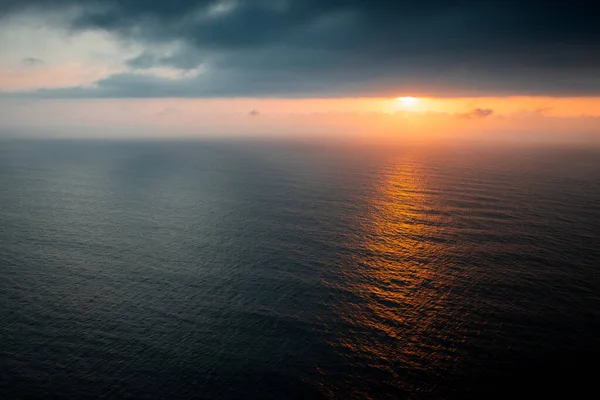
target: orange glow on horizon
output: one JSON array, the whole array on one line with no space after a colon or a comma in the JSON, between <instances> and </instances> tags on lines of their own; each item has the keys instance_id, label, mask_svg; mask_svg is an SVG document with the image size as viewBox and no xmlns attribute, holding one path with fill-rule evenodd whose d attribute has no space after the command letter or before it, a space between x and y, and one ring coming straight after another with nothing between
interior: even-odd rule
<instances>
[{"instance_id":1,"label":"orange glow on horizon","mask_svg":"<svg viewBox=\"0 0 600 400\"><path fill-rule=\"evenodd\" d=\"M526 97L445 98L417 97L410 98L382 98L229 98L207 99L157 98L147 99L46 99L35 101L0 99L0 120L4 125L14 127L41 127L63 132L79 137L83 131L104 137L109 131L116 136L145 136L178 135L183 137L240 135L247 136L255 135L284 138L292 136L307 137L341 138L381 144L405 139L416 140L453 139L459 137L485 138L533 135L563 137L586 135L592 140L600 141L600 97L577 98ZM82 130L85 126L96 130Z\"/></svg>"}]
</instances>

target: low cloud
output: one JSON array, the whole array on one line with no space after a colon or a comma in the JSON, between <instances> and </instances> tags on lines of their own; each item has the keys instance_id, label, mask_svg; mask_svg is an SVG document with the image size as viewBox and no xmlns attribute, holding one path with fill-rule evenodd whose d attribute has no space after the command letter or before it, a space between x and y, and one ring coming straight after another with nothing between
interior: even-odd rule
<instances>
[{"instance_id":1,"label":"low cloud","mask_svg":"<svg viewBox=\"0 0 600 400\"><path fill-rule=\"evenodd\" d=\"M258 110L255 109L251 110L248 114L249 116L254 117L259 116L260 114L260 112Z\"/></svg>"},{"instance_id":2,"label":"low cloud","mask_svg":"<svg viewBox=\"0 0 600 400\"><path fill-rule=\"evenodd\" d=\"M179 109L171 107L167 107L158 112L156 114L157 117L168 117L179 113L180 111Z\"/></svg>"},{"instance_id":3,"label":"low cloud","mask_svg":"<svg viewBox=\"0 0 600 400\"><path fill-rule=\"evenodd\" d=\"M34 67L41 66L45 65L45 62L41 59L33 57L26 57L22 59L21 64L22 66L27 67Z\"/></svg>"},{"instance_id":4,"label":"low cloud","mask_svg":"<svg viewBox=\"0 0 600 400\"><path fill-rule=\"evenodd\" d=\"M457 114L459 118L468 119L482 119L487 117L493 114L495 112L491 109L488 109L476 108L466 113Z\"/></svg>"}]
</instances>

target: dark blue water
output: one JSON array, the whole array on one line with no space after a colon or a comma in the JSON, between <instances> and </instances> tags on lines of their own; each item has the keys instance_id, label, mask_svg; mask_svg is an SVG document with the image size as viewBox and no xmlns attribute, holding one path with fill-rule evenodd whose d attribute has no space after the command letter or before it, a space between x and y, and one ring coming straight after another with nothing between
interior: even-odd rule
<instances>
[{"instance_id":1,"label":"dark blue water","mask_svg":"<svg viewBox=\"0 0 600 400\"><path fill-rule=\"evenodd\" d=\"M211 399L326 398L481 398L500 393L576 391L594 383L600 340L600 150L591 148L533 146L519 147L435 146L383 149L240 142L127 142L7 141L0 143L0 398L207 398Z\"/></svg>"}]
</instances>

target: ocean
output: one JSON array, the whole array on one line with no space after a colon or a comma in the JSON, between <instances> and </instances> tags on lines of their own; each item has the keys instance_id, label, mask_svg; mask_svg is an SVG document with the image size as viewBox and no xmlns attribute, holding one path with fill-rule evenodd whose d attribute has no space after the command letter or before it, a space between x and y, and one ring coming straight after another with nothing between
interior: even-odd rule
<instances>
[{"instance_id":1,"label":"ocean","mask_svg":"<svg viewBox=\"0 0 600 400\"><path fill-rule=\"evenodd\" d=\"M478 398L565 393L572 396L594 387L600 348L600 148L587 146L530 144L441 144L376 147L293 142L236 140L154 141L3 140L0 144L0 399L36 398L235 399L399 399Z\"/></svg>"}]
</instances>

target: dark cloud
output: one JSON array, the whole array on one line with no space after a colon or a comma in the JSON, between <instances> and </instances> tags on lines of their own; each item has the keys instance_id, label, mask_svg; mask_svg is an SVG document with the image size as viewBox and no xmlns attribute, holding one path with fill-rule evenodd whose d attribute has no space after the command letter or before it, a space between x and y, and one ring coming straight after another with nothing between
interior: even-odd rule
<instances>
[{"instance_id":1,"label":"dark cloud","mask_svg":"<svg viewBox=\"0 0 600 400\"><path fill-rule=\"evenodd\" d=\"M206 0L156 1L132 0L0 0L0 15L23 12L49 12L77 6L77 17L65 22L73 30L105 30L125 39L144 43L152 50L156 44L178 43L182 48L174 54L164 55L147 52L129 61L132 69L146 69L158 66L193 69L203 64L208 75L184 81L162 80L129 74L112 77L98 83L98 88L93 94L87 89L78 90L80 95L128 97L167 96L203 97L210 96L293 96L390 95L405 93L448 96L461 95L600 95L600 6L592 1L555 0L551 1L531 0L512 1L504 0L245 0L219 2Z\"/></svg>"},{"instance_id":2,"label":"dark cloud","mask_svg":"<svg viewBox=\"0 0 600 400\"><path fill-rule=\"evenodd\" d=\"M42 59L31 57L26 57L21 60L21 64L25 67L33 67L45 65L45 63Z\"/></svg>"},{"instance_id":3,"label":"dark cloud","mask_svg":"<svg viewBox=\"0 0 600 400\"><path fill-rule=\"evenodd\" d=\"M492 115L495 112L491 109L487 109L477 108L466 113L458 114L459 119L460 118L469 119L480 119L485 118Z\"/></svg>"},{"instance_id":4,"label":"dark cloud","mask_svg":"<svg viewBox=\"0 0 600 400\"><path fill-rule=\"evenodd\" d=\"M254 109L252 110L248 113L249 116L254 117L261 115L259 114L261 113L257 110Z\"/></svg>"},{"instance_id":5,"label":"dark cloud","mask_svg":"<svg viewBox=\"0 0 600 400\"><path fill-rule=\"evenodd\" d=\"M156 56L147 53L143 53L138 56L131 59L127 61L128 66L135 69L146 69L151 68L157 65L158 60Z\"/></svg>"},{"instance_id":6,"label":"dark cloud","mask_svg":"<svg viewBox=\"0 0 600 400\"><path fill-rule=\"evenodd\" d=\"M193 69L198 67L202 63L202 59L197 52L189 51L181 51L168 56L158 56L145 52L127 61L128 66L134 69L147 69L159 66L174 67L180 69Z\"/></svg>"}]
</instances>

